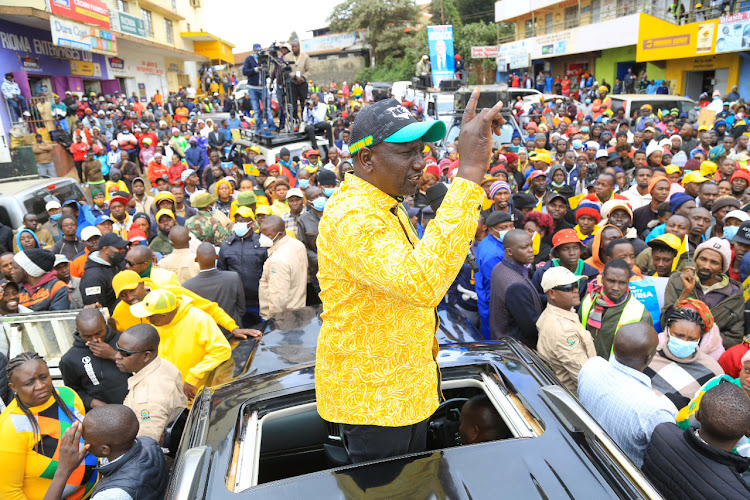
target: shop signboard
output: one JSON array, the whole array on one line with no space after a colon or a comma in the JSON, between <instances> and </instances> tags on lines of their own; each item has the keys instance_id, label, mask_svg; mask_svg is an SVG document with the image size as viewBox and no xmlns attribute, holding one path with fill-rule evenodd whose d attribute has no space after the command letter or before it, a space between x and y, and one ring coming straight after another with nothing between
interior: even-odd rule
<instances>
[{"instance_id":1,"label":"shop signboard","mask_svg":"<svg viewBox=\"0 0 750 500\"><path fill-rule=\"evenodd\" d=\"M95 77L100 78L102 75L100 64L92 62L71 60L70 62L71 74L75 75Z\"/></svg>"},{"instance_id":2,"label":"shop signboard","mask_svg":"<svg viewBox=\"0 0 750 500\"><path fill-rule=\"evenodd\" d=\"M366 30L359 30L348 33L337 33L320 36L300 41L301 51L305 53L334 52L348 49L358 43L362 44Z\"/></svg>"},{"instance_id":3,"label":"shop signboard","mask_svg":"<svg viewBox=\"0 0 750 500\"><path fill-rule=\"evenodd\" d=\"M472 59L487 58L498 58L498 46L479 46L477 47L471 47L471 55Z\"/></svg>"},{"instance_id":4,"label":"shop signboard","mask_svg":"<svg viewBox=\"0 0 750 500\"><path fill-rule=\"evenodd\" d=\"M718 19L709 20L704 22L679 25L642 13L640 17L636 50L636 58L637 62L671 60L683 58L693 58L697 55L709 55L714 53L714 39L716 35Z\"/></svg>"},{"instance_id":5,"label":"shop signboard","mask_svg":"<svg viewBox=\"0 0 750 500\"><path fill-rule=\"evenodd\" d=\"M750 50L750 11L746 11L740 13L722 17L719 19L715 51L716 53L733 52Z\"/></svg>"},{"instance_id":6,"label":"shop signboard","mask_svg":"<svg viewBox=\"0 0 750 500\"><path fill-rule=\"evenodd\" d=\"M147 37L145 22L141 19L126 13L114 9L110 9L110 17L111 29L122 33L145 38Z\"/></svg>"},{"instance_id":7,"label":"shop signboard","mask_svg":"<svg viewBox=\"0 0 750 500\"><path fill-rule=\"evenodd\" d=\"M455 79L453 26L449 25L427 26L428 44L432 74L433 86L438 87L441 81L446 80L450 80Z\"/></svg>"},{"instance_id":8,"label":"shop signboard","mask_svg":"<svg viewBox=\"0 0 750 500\"><path fill-rule=\"evenodd\" d=\"M696 54L701 54L701 55L713 53L714 37L716 24L715 20L710 22L700 24L698 28L698 33L696 41Z\"/></svg>"},{"instance_id":9,"label":"shop signboard","mask_svg":"<svg viewBox=\"0 0 750 500\"><path fill-rule=\"evenodd\" d=\"M115 55L117 53L115 36L112 32L94 27L87 26L77 22L54 16L50 16L50 28L52 36L52 40L55 45L103 54Z\"/></svg>"},{"instance_id":10,"label":"shop signboard","mask_svg":"<svg viewBox=\"0 0 750 500\"><path fill-rule=\"evenodd\" d=\"M110 68L120 70L124 70L125 68L125 62L123 59L116 57L109 57L108 59L110 67Z\"/></svg>"},{"instance_id":11,"label":"shop signboard","mask_svg":"<svg viewBox=\"0 0 750 500\"><path fill-rule=\"evenodd\" d=\"M530 53L537 48L535 39L526 39L505 44L498 46L498 54L496 60L499 68L504 67L506 71L511 70L525 68L529 67L530 59Z\"/></svg>"},{"instance_id":12,"label":"shop signboard","mask_svg":"<svg viewBox=\"0 0 750 500\"><path fill-rule=\"evenodd\" d=\"M78 21L82 23L94 25L109 30L110 28L110 20L108 7L104 2L97 0L49 0L50 12L55 15Z\"/></svg>"},{"instance_id":13,"label":"shop signboard","mask_svg":"<svg viewBox=\"0 0 750 500\"><path fill-rule=\"evenodd\" d=\"M39 59L35 57L27 57L19 56L19 61L23 70L30 71L39 71L40 69Z\"/></svg>"},{"instance_id":14,"label":"shop signboard","mask_svg":"<svg viewBox=\"0 0 750 500\"><path fill-rule=\"evenodd\" d=\"M71 66L70 61L80 61L98 64L101 73L106 63L104 55L69 47L59 46L52 43L50 32L15 24L0 20L0 67L20 67L19 58L30 59L26 64L36 64L40 69L35 71L51 76L71 76ZM101 76L107 78L106 73Z\"/></svg>"}]
</instances>

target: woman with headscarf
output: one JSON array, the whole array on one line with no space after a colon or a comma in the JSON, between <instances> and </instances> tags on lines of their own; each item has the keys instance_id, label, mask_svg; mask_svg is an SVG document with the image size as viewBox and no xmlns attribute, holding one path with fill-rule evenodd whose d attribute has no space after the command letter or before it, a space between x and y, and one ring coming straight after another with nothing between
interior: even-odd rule
<instances>
[{"instance_id":1,"label":"woman with headscarf","mask_svg":"<svg viewBox=\"0 0 750 500\"><path fill-rule=\"evenodd\" d=\"M233 200L233 193L234 191L230 182L226 179L222 179L217 182L215 187L217 199L214 209L224 213L228 218L231 210L231 204Z\"/></svg>"},{"instance_id":2,"label":"woman with headscarf","mask_svg":"<svg viewBox=\"0 0 750 500\"><path fill-rule=\"evenodd\" d=\"M146 213L142 212L138 212L133 215L133 225L130 227L136 226L140 227L149 243L151 242L156 235L155 231L152 229L151 218Z\"/></svg>"},{"instance_id":3,"label":"woman with headscarf","mask_svg":"<svg viewBox=\"0 0 750 500\"><path fill-rule=\"evenodd\" d=\"M16 235L15 242L15 249L14 247L15 252L28 250L32 248L42 248L42 247L35 233L27 228L23 228L18 231Z\"/></svg>"},{"instance_id":4,"label":"woman with headscarf","mask_svg":"<svg viewBox=\"0 0 750 500\"><path fill-rule=\"evenodd\" d=\"M666 340L661 342L655 356L644 372L651 380L652 388L672 401L678 409L685 407L700 387L716 376L724 373L718 362L699 348L702 338L710 331L713 324L713 317L707 307L695 304L696 300L688 308L680 302L667 317L665 326ZM698 308L705 309L703 314L698 312Z\"/></svg>"}]
</instances>

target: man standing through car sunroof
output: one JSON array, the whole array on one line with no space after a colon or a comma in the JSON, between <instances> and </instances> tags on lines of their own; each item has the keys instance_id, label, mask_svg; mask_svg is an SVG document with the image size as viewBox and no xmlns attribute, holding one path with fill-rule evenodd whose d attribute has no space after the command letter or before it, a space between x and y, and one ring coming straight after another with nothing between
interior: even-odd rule
<instances>
[{"instance_id":1,"label":"man standing through car sunroof","mask_svg":"<svg viewBox=\"0 0 750 500\"><path fill-rule=\"evenodd\" d=\"M342 424L352 461L356 463L425 450L427 421L438 406L437 342L435 338L437 323L435 309L456 277L464 261L477 226L479 206L486 195L480 185L491 156L492 128L498 133L501 122L500 105L475 113L479 91L474 92L464 115L459 143L460 167L433 222L419 240L402 203L403 197L416 194L425 164L422 154L425 142L434 142L445 136L446 127L441 121L419 122L393 98L365 107L354 121L348 146L352 156L354 169L328 201L320 226L318 249L323 323L318 340L315 377L318 412L325 420Z\"/></svg>"}]
</instances>

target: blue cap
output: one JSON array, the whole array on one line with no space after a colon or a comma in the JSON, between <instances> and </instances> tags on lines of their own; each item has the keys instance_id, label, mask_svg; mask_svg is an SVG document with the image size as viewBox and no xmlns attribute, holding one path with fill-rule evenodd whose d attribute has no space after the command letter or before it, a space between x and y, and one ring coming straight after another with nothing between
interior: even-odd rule
<instances>
[{"instance_id":1,"label":"blue cap","mask_svg":"<svg viewBox=\"0 0 750 500\"><path fill-rule=\"evenodd\" d=\"M101 215L97 217L95 221L95 225L98 225L106 221L108 221L112 222L112 220L110 216L106 215Z\"/></svg>"},{"instance_id":2,"label":"blue cap","mask_svg":"<svg viewBox=\"0 0 750 500\"><path fill-rule=\"evenodd\" d=\"M261 44L257 43L253 44L253 51L263 50Z\"/></svg>"}]
</instances>

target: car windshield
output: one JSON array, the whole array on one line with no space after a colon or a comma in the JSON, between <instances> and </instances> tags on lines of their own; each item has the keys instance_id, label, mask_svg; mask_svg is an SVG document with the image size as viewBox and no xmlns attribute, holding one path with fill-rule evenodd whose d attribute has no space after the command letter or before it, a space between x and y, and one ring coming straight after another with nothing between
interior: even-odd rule
<instances>
[{"instance_id":1,"label":"car windshield","mask_svg":"<svg viewBox=\"0 0 750 500\"><path fill-rule=\"evenodd\" d=\"M453 98L448 100L437 100L437 111L439 115L448 114L452 113L454 109Z\"/></svg>"},{"instance_id":2,"label":"car windshield","mask_svg":"<svg viewBox=\"0 0 750 500\"><path fill-rule=\"evenodd\" d=\"M28 213L37 215L40 224L45 223L49 218L45 208L47 202L54 197L61 201L72 200L80 201L85 198L82 192L75 183L65 183L67 184L57 185L52 184L45 188L40 189L28 196L23 202L24 207Z\"/></svg>"}]
</instances>

